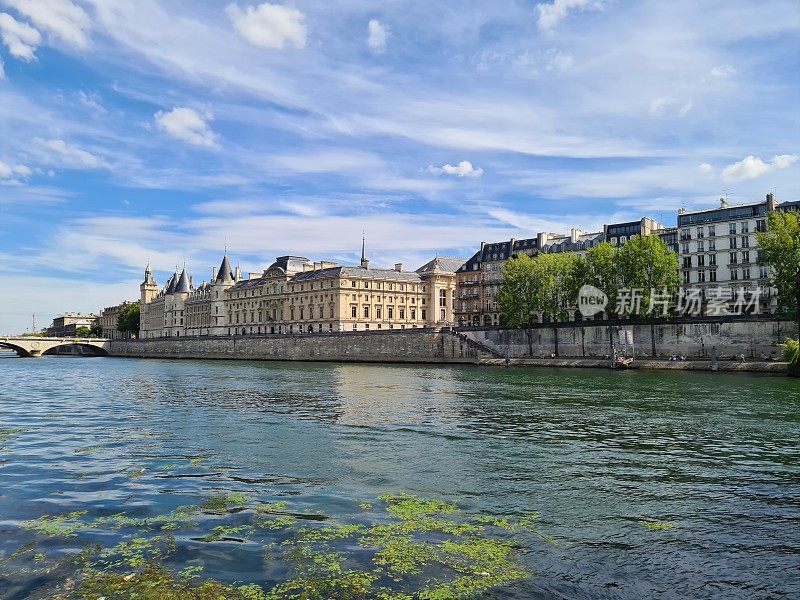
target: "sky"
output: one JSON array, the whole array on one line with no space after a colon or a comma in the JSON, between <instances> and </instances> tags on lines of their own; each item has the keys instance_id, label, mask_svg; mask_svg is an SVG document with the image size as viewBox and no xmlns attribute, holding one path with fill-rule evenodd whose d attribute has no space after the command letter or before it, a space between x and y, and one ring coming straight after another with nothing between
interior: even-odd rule
<instances>
[{"instance_id":1,"label":"sky","mask_svg":"<svg viewBox=\"0 0 800 600\"><path fill-rule=\"evenodd\" d=\"M674 226L677 209L713 208L726 193L731 203L754 202L775 191L779 201L800 199L800 4L795 0L650 0L502 0L416 1L300 0L262 3L197 0L0 0L0 335L30 330L35 312L37 329L64 311L95 311L137 296L148 259L160 284L183 263L199 285L225 252L246 272L263 271L277 256L291 254L352 264L359 259L362 231L373 267L404 263L412 270L437 254L469 258L483 242L529 237L540 231L600 230L604 224L649 217Z\"/></svg>"}]
</instances>

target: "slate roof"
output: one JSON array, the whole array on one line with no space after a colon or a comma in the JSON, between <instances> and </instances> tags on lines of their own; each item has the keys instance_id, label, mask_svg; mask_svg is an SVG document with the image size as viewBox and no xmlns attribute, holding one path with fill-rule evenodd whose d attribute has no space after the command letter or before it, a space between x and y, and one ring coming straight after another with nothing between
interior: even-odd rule
<instances>
[{"instance_id":1,"label":"slate roof","mask_svg":"<svg viewBox=\"0 0 800 600\"><path fill-rule=\"evenodd\" d=\"M175 285L172 293L187 293L191 291L191 288L188 275L187 274L185 268L181 272L179 279Z\"/></svg>"},{"instance_id":2,"label":"slate roof","mask_svg":"<svg viewBox=\"0 0 800 600\"><path fill-rule=\"evenodd\" d=\"M433 271L437 265L440 270L444 272L455 272L466 262L464 258L442 257L436 257L423 265L416 270L416 273L423 274Z\"/></svg>"},{"instance_id":3,"label":"slate roof","mask_svg":"<svg viewBox=\"0 0 800 600\"><path fill-rule=\"evenodd\" d=\"M795 211L800 211L800 201L789 201L781 203L776 206L776 210L784 212Z\"/></svg>"},{"instance_id":4,"label":"slate roof","mask_svg":"<svg viewBox=\"0 0 800 600\"><path fill-rule=\"evenodd\" d=\"M230 264L228 260L227 255L225 255L220 266L217 276L215 280L216 283L234 283L233 273L231 269Z\"/></svg>"},{"instance_id":5,"label":"slate roof","mask_svg":"<svg viewBox=\"0 0 800 600\"><path fill-rule=\"evenodd\" d=\"M339 266L328 268L302 272L296 274L292 277L291 282L302 282L311 281L333 277L344 277L354 279L378 279L396 281L418 282L421 280L419 274L415 272L400 272L393 269L367 269L360 267Z\"/></svg>"},{"instance_id":6,"label":"slate roof","mask_svg":"<svg viewBox=\"0 0 800 600\"><path fill-rule=\"evenodd\" d=\"M284 273L302 271L305 264L310 263L309 259L304 257L287 255L288 256L277 257L275 261L269 266L267 270L275 268L282 270Z\"/></svg>"}]
</instances>

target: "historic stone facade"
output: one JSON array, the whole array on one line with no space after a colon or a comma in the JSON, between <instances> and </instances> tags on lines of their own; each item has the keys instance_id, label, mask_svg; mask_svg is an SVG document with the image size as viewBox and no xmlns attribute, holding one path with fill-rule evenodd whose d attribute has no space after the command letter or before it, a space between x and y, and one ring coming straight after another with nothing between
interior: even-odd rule
<instances>
[{"instance_id":1,"label":"historic stone facade","mask_svg":"<svg viewBox=\"0 0 800 600\"><path fill-rule=\"evenodd\" d=\"M232 272L226 255L218 271L212 272L212 281L195 288L185 269L179 274L175 272L160 291L148 264L140 289L142 309L140 338L144 339L168 337L352 332L445 326L452 324L455 295L455 272L464 261L460 259L436 257L412 273L405 271L399 263L392 269L372 269L362 250L360 266L342 266L332 262L313 262L302 256L280 256L261 273L251 273L245 279L238 268Z\"/></svg>"},{"instance_id":2,"label":"historic stone facade","mask_svg":"<svg viewBox=\"0 0 800 600\"><path fill-rule=\"evenodd\" d=\"M99 320L101 331L101 337L108 339L124 339L127 335L117 329L119 316L124 309L132 303L127 300L118 305L104 308L101 312Z\"/></svg>"}]
</instances>

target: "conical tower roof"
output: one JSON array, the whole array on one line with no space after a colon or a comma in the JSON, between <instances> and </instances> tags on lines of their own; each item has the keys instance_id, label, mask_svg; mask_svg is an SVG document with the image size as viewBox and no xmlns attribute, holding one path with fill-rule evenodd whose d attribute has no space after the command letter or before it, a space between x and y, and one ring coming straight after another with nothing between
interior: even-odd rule
<instances>
[{"instance_id":1,"label":"conical tower roof","mask_svg":"<svg viewBox=\"0 0 800 600\"><path fill-rule=\"evenodd\" d=\"M227 255L225 255L220 266L215 282L218 283L232 284L235 282L231 268L228 260Z\"/></svg>"},{"instance_id":2,"label":"conical tower roof","mask_svg":"<svg viewBox=\"0 0 800 600\"><path fill-rule=\"evenodd\" d=\"M173 293L188 293L190 290L190 285L189 278L184 267L174 288Z\"/></svg>"},{"instance_id":3,"label":"conical tower roof","mask_svg":"<svg viewBox=\"0 0 800 600\"><path fill-rule=\"evenodd\" d=\"M170 278L167 283L167 287L165 293L166 294L171 294L175 292L175 288L177 284L179 276L177 270Z\"/></svg>"}]
</instances>

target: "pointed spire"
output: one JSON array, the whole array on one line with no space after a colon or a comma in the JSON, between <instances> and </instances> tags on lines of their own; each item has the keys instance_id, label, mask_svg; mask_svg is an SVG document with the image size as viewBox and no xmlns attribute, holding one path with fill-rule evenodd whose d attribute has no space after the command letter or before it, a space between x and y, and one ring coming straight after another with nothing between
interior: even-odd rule
<instances>
[{"instance_id":1,"label":"pointed spire","mask_svg":"<svg viewBox=\"0 0 800 600\"><path fill-rule=\"evenodd\" d=\"M365 235L362 230L362 240L361 261L360 266L365 269L369 269L369 261L366 257L365 248Z\"/></svg>"},{"instance_id":2,"label":"pointed spire","mask_svg":"<svg viewBox=\"0 0 800 600\"><path fill-rule=\"evenodd\" d=\"M226 252L223 259L216 276L215 283L231 284L234 283L233 275L227 255L227 246L226 248Z\"/></svg>"}]
</instances>

